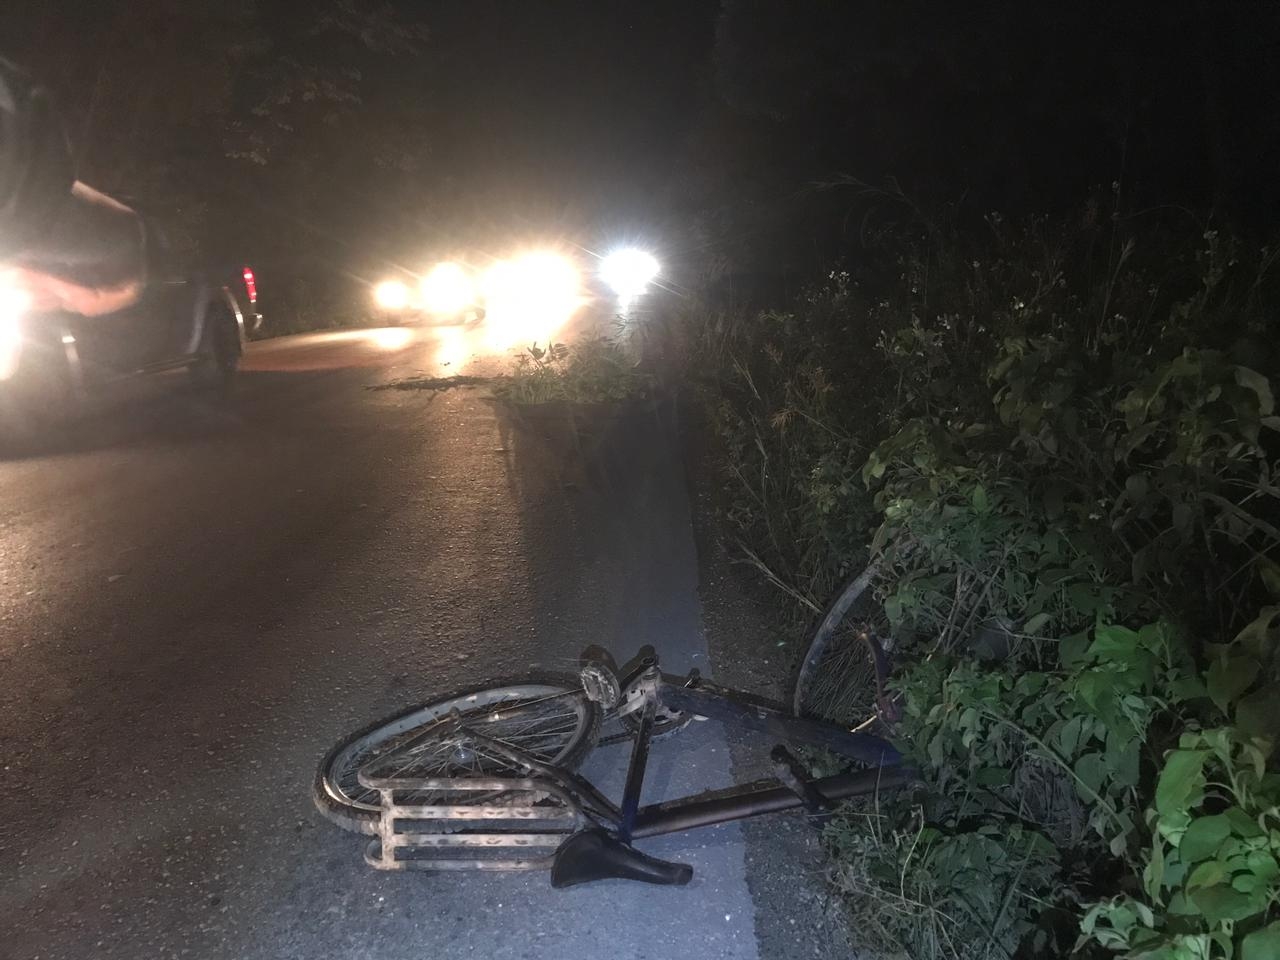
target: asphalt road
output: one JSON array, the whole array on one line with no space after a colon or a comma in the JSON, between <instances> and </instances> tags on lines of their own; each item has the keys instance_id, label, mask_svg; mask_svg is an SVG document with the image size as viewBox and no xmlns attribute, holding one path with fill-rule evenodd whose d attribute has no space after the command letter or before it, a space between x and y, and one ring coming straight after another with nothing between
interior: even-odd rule
<instances>
[{"instance_id":1,"label":"asphalt road","mask_svg":"<svg viewBox=\"0 0 1280 960\"><path fill-rule=\"evenodd\" d=\"M584 646L600 643L625 658L644 642L656 645L668 669L708 668L696 590L698 574L682 468L669 418L650 416L614 424L586 445L511 423L479 390L431 393L367 389L400 376L459 371L476 351L462 333L448 329L324 333L255 344L233 398L222 404L206 402L169 383L152 383L113 400L75 435L0 461L0 958L379 958L468 957L750 958L758 955L740 831L734 826L648 842L644 849L695 864L695 881L683 890L611 883L553 892L545 875L380 874L362 864L361 841L315 814L308 790L317 758L345 731L404 705L530 665L570 668ZM728 783L729 759L719 730L700 723L686 739L656 748L650 798ZM626 754L599 750L587 772L616 784Z\"/></svg>"}]
</instances>

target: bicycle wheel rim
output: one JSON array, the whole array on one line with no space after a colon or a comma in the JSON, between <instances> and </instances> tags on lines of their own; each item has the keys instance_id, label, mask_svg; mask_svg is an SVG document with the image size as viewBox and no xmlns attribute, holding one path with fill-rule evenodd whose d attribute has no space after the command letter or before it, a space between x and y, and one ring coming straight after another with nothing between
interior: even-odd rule
<instances>
[{"instance_id":1,"label":"bicycle wheel rim","mask_svg":"<svg viewBox=\"0 0 1280 960\"><path fill-rule=\"evenodd\" d=\"M856 728L877 716L885 681L886 663L881 642L888 634L888 621L873 590L869 571L849 583L828 609L819 623L797 674L792 705L796 714Z\"/></svg>"},{"instance_id":2,"label":"bicycle wheel rim","mask_svg":"<svg viewBox=\"0 0 1280 960\"><path fill-rule=\"evenodd\" d=\"M592 746L599 721L598 707L566 685L519 683L492 687L449 696L403 713L339 744L324 761L318 783L330 803L352 819L375 819L379 810L378 795L357 783L358 772L365 765L392 754L457 709L469 725L493 739L510 742L551 765L574 767ZM396 759L392 773L397 776L510 776L516 773L511 762L488 757L480 764L442 755L428 735L418 751ZM514 724L525 729L514 729L507 721L488 722L483 714L500 704L508 708L540 700L549 706L534 717L523 715ZM449 803L475 803L493 796L470 793L449 798ZM527 724L540 721L541 726L529 730Z\"/></svg>"}]
</instances>

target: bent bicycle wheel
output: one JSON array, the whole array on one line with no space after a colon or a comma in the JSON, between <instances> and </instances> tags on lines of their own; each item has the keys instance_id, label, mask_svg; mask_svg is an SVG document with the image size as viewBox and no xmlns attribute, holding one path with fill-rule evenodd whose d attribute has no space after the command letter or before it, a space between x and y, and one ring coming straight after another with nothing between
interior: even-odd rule
<instances>
[{"instance_id":1,"label":"bent bicycle wheel","mask_svg":"<svg viewBox=\"0 0 1280 960\"><path fill-rule=\"evenodd\" d=\"M878 567L874 564L846 584L820 619L795 677L791 704L794 715L819 719L856 728L879 715L887 673L887 659L882 642L888 635L889 624L873 589Z\"/></svg>"},{"instance_id":2,"label":"bent bicycle wheel","mask_svg":"<svg viewBox=\"0 0 1280 960\"><path fill-rule=\"evenodd\" d=\"M328 752L318 769L313 788L313 800L322 815L345 830L374 834L379 816L379 795L359 784L358 773L363 766L394 756L392 775L399 777L519 777L525 773L508 758L490 755L479 749L460 749L455 737L431 736L431 728L457 711L463 723L478 733L525 751L545 763L573 771L596 743L600 722L599 706L587 699L574 677L545 682L517 681L446 696L376 723L345 738ZM451 804L492 802L493 794L449 797Z\"/></svg>"}]
</instances>

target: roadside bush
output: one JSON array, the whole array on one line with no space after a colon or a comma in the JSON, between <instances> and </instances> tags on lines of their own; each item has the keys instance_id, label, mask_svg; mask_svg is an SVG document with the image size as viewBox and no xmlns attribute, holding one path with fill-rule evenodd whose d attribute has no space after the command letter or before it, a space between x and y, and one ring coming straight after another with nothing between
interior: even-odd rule
<instances>
[{"instance_id":1,"label":"roadside bush","mask_svg":"<svg viewBox=\"0 0 1280 960\"><path fill-rule=\"evenodd\" d=\"M533 345L518 356L509 372L494 381L493 392L497 398L513 403L527 405L560 402L593 404L619 402L644 396L650 388L650 377L641 371L625 349L611 338L584 338L571 345L553 343L545 348Z\"/></svg>"},{"instance_id":2,"label":"roadside bush","mask_svg":"<svg viewBox=\"0 0 1280 960\"><path fill-rule=\"evenodd\" d=\"M867 302L851 276L841 270L807 292L792 309L743 316L721 313L704 318L695 354L703 361L698 371L705 409L722 445L727 520L765 573L813 610L834 589L837 582L867 559L868 531L875 521L874 508L859 478L859 470L882 433L881 422L890 408L877 345L879 330L865 322Z\"/></svg>"},{"instance_id":3,"label":"roadside bush","mask_svg":"<svg viewBox=\"0 0 1280 960\"><path fill-rule=\"evenodd\" d=\"M914 808L893 797L848 810L829 830L835 884L845 892L869 947L883 956L971 958L1122 952L1128 958L1269 958L1280 930L1276 773L1272 773L1275 686L1273 597L1280 593L1280 486L1275 483L1279 424L1271 391L1275 253L1248 254L1212 229L1189 238L1152 229L1140 235L1091 211L1081 226L1011 229L992 216L981 244L933 226L888 258L895 275L837 276L792 312L706 323L716 374L704 386L736 489L725 511L763 567L794 596L818 603L874 550L887 567L880 598L892 628L904 748L922 769L927 790Z\"/></svg>"}]
</instances>

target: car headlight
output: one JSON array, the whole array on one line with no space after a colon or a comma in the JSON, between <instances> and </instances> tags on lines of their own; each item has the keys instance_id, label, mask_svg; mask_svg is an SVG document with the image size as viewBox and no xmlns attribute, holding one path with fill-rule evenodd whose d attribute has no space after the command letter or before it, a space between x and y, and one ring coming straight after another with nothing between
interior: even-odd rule
<instances>
[{"instance_id":1,"label":"car headlight","mask_svg":"<svg viewBox=\"0 0 1280 960\"><path fill-rule=\"evenodd\" d=\"M373 292L375 301L380 307L390 310L400 310L405 308L409 301L409 289L404 283L394 280L387 280L376 285Z\"/></svg>"},{"instance_id":2,"label":"car headlight","mask_svg":"<svg viewBox=\"0 0 1280 960\"><path fill-rule=\"evenodd\" d=\"M30 304L30 297L22 290L4 283L0 279L0 380L8 380L16 373L22 346L22 334L20 320Z\"/></svg>"},{"instance_id":3,"label":"car headlight","mask_svg":"<svg viewBox=\"0 0 1280 960\"><path fill-rule=\"evenodd\" d=\"M424 305L430 313L442 316L452 316L460 313L473 303L475 296L472 282L465 269L456 263L442 262L433 267L421 281L420 287Z\"/></svg>"},{"instance_id":4,"label":"car headlight","mask_svg":"<svg viewBox=\"0 0 1280 960\"><path fill-rule=\"evenodd\" d=\"M582 302L578 271L570 260L556 253L540 252L493 264L480 278L480 291L484 298L486 339L492 349L506 349L518 343L547 342L572 317Z\"/></svg>"},{"instance_id":5,"label":"car headlight","mask_svg":"<svg viewBox=\"0 0 1280 960\"><path fill-rule=\"evenodd\" d=\"M636 297L644 293L649 284L657 277L660 268L656 259L650 254L638 249L623 249L614 252L605 257L600 268L601 278L624 300Z\"/></svg>"}]
</instances>

